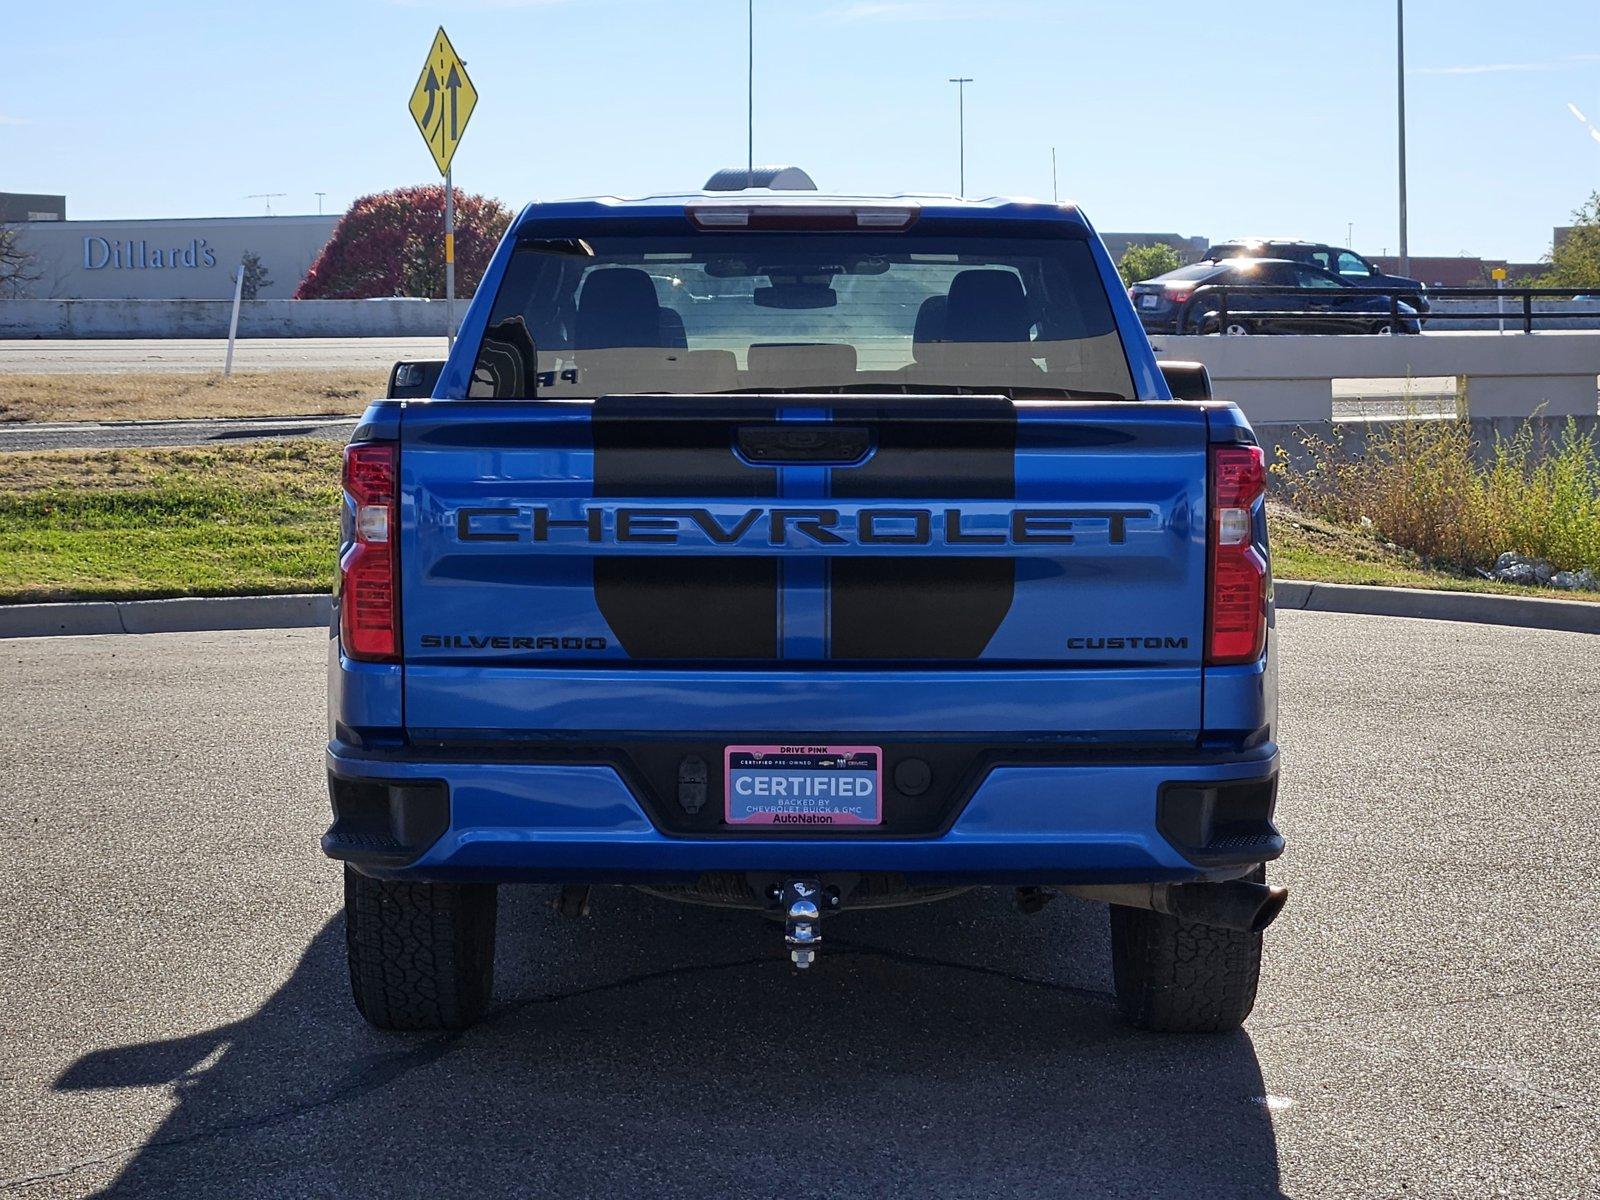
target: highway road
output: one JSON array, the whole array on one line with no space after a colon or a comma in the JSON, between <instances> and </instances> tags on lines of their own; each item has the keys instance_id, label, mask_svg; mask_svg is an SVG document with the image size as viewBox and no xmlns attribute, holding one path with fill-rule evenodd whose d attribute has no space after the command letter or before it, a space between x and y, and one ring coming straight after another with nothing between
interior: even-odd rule
<instances>
[{"instance_id":1,"label":"highway road","mask_svg":"<svg viewBox=\"0 0 1600 1200\"><path fill-rule=\"evenodd\" d=\"M65 373L115 373L220 372L225 358L226 340L186 339L0 339L0 373L50 374ZM250 338L237 340L234 366L237 371L386 369L400 358L443 358L446 349L444 337L420 338Z\"/></svg>"},{"instance_id":2,"label":"highway road","mask_svg":"<svg viewBox=\"0 0 1600 1200\"><path fill-rule=\"evenodd\" d=\"M1261 1002L1245 1033L1209 1039L1137 1035L1113 1019L1103 911L1066 899L1024 918L996 890L916 909L838 916L817 968L798 977L784 964L775 929L754 916L685 909L622 890L599 893L587 920L555 918L545 889L512 890L503 901L498 1006L486 1026L460 1036L383 1036L362 1025L346 998L338 869L315 852L327 809L321 773L323 633L309 630L1 642L7 797L0 819L0 1195L57 1196L1065 1197L1592 1197L1600 1191L1600 901L1599 638L1454 624L1290 612L1282 617L1285 774L1279 813L1293 848L1274 873L1294 894L1271 935Z\"/></svg>"},{"instance_id":3,"label":"highway road","mask_svg":"<svg viewBox=\"0 0 1600 1200\"><path fill-rule=\"evenodd\" d=\"M223 419L181 422L85 422L0 424L0 452L48 449L102 449L143 446L200 445L265 437L321 436L344 439L354 425L353 415L345 420L274 418L244 421ZM219 371L225 343L205 340L83 340L0 340L0 372L45 374ZM442 357L444 345L440 338L285 339L247 339L239 342L235 366L242 371L386 368L398 359ZM1439 378L1340 380L1333 383L1335 419L1351 420L1397 413L1402 405L1426 416L1454 411L1455 379Z\"/></svg>"},{"instance_id":4,"label":"highway road","mask_svg":"<svg viewBox=\"0 0 1600 1200\"><path fill-rule=\"evenodd\" d=\"M267 438L321 437L345 442L357 424L356 417L305 416L264 418L101 422L22 422L0 425L0 453L12 451L214 445Z\"/></svg>"},{"instance_id":5,"label":"highway road","mask_svg":"<svg viewBox=\"0 0 1600 1200\"><path fill-rule=\"evenodd\" d=\"M133 340L0 340L0 373L61 373L220 372L226 343L212 340L151 339ZM446 352L443 338L364 338L330 339L243 339L236 344L235 368L244 371L386 368L402 358L441 358ZM1417 402L1423 411L1449 411L1442 401L1454 399L1454 377L1339 380L1333 386L1338 418L1353 419L1370 413L1359 401L1377 401L1371 412L1392 411L1394 398L1405 397Z\"/></svg>"},{"instance_id":6,"label":"highway road","mask_svg":"<svg viewBox=\"0 0 1600 1200\"><path fill-rule=\"evenodd\" d=\"M225 354L225 340L210 339L0 339L0 374L111 373L220 372ZM245 371L386 368L400 358L443 358L446 349L443 337L420 338L248 338L236 342L235 370ZM1335 385L1335 396L1359 396L1365 394L1428 394L1445 388L1442 378L1345 381Z\"/></svg>"}]
</instances>

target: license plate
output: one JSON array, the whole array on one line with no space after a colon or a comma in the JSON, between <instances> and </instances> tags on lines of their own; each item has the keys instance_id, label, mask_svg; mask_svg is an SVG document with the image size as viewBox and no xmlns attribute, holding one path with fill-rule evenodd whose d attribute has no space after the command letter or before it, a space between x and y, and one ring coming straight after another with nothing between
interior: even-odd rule
<instances>
[{"instance_id":1,"label":"license plate","mask_svg":"<svg viewBox=\"0 0 1600 1200\"><path fill-rule=\"evenodd\" d=\"M1140 304L1142 308L1151 309L1156 308L1160 297L1156 294L1145 294L1140 297Z\"/></svg>"},{"instance_id":2,"label":"license plate","mask_svg":"<svg viewBox=\"0 0 1600 1200\"><path fill-rule=\"evenodd\" d=\"M882 750L873 746L809 745L744 745L727 747L725 758L725 819L729 824L801 827L874 826L882 823Z\"/></svg>"}]
</instances>

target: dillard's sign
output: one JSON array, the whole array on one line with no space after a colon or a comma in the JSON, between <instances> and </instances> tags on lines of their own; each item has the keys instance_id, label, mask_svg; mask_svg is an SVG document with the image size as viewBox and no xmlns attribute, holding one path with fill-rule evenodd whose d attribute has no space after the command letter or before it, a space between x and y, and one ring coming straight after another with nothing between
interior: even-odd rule
<instances>
[{"instance_id":1,"label":"dillard's sign","mask_svg":"<svg viewBox=\"0 0 1600 1200\"><path fill-rule=\"evenodd\" d=\"M88 271L109 268L138 269L177 268L194 269L215 267L216 253L208 246L206 238L190 239L187 246L166 247L152 244L144 239L110 239L96 235L86 235L83 240L83 268Z\"/></svg>"}]
</instances>

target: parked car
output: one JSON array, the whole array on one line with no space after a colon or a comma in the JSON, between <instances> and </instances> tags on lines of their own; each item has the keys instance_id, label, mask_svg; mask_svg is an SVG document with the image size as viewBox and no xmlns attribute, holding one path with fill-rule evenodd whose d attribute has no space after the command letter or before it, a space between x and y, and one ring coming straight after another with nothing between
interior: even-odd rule
<instances>
[{"instance_id":1,"label":"parked car","mask_svg":"<svg viewBox=\"0 0 1600 1200\"><path fill-rule=\"evenodd\" d=\"M1431 309L1426 284L1416 279L1387 274L1366 258L1352 250L1323 243L1290 239L1243 239L1212 245L1202 257L1212 260L1243 257L1265 258L1300 262L1332 272L1354 286L1372 289L1396 296L1424 317Z\"/></svg>"},{"instance_id":2,"label":"parked car","mask_svg":"<svg viewBox=\"0 0 1600 1200\"><path fill-rule=\"evenodd\" d=\"M1302 263L1280 260L1241 258L1196 263L1137 284L1128 289L1145 331L1157 334L1315 334L1390 333L1392 322L1390 296L1355 287L1337 275ZM1217 288L1224 286L1273 286L1316 291L1230 292L1226 298L1226 315ZM1401 302L1399 333L1418 333L1420 328L1415 309ZM1294 316L1253 316L1261 312L1294 312Z\"/></svg>"},{"instance_id":3,"label":"parked car","mask_svg":"<svg viewBox=\"0 0 1600 1200\"><path fill-rule=\"evenodd\" d=\"M1239 408L1211 399L1203 366L1157 363L1098 236L1075 208L1024 202L800 195L756 190L532 204L510 223L428 399L373 403L345 451L339 569L330 642L327 854L343 862L349 977L359 1012L381 1029L462 1028L491 1000L498 888L523 882L556 885L555 913L577 917L599 885L632 885L669 900L770 912L774 947L809 968L835 912L943 898L977 884L1013 887L1024 914L1062 893L1108 903L1115 998L1130 1024L1160 1031L1232 1030L1253 1007L1265 929L1286 901L1263 871L1285 848L1277 827L1276 650L1261 448ZM397 386L423 387L433 368L396 370ZM684 286L656 287L661 262Z\"/></svg>"}]
</instances>

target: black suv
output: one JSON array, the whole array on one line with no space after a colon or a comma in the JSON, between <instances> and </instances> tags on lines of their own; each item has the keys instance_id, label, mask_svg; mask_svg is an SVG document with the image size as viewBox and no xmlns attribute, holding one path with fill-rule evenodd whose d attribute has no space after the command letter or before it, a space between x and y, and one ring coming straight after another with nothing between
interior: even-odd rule
<instances>
[{"instance_id":1,"label":"black suv","mask_svg":"<svg viewBox=\"0 0 1600 1200\"><path fill-rule=\"evenodd\" d=\"M1398 325L1393 318L1390 295L1355 286L1340 276L1302 262L1255 258L1197 262L1134 285L1127 290L1147 334L1334 334L1420 333L1416 310L1403 300L1398 303ZM1284 293L1257 291L1230 293L1224 318L1219 287L1284 287ZM1293 314L1281 316L1261 315L1274 312Z\"/></svg>"},{"instance_id":2,"label":"black suv","mask_svg":"<svg viewBox=\"0 0 1600 1200\"><path fill-rule=\"evenodd\" d=\"M1288 239L1242 239L1213 245L1207 249L1203 257L1210 260L1237 258L1261 258L1292 261L1314 266L1337 275L1355 287L1378 290L1395 296L1420 314L1427 314L1430 308L1425 284L1415 279L1387 274L1361 255L1351 250L1323 243Z\"/></svg>"}]
</instances>

